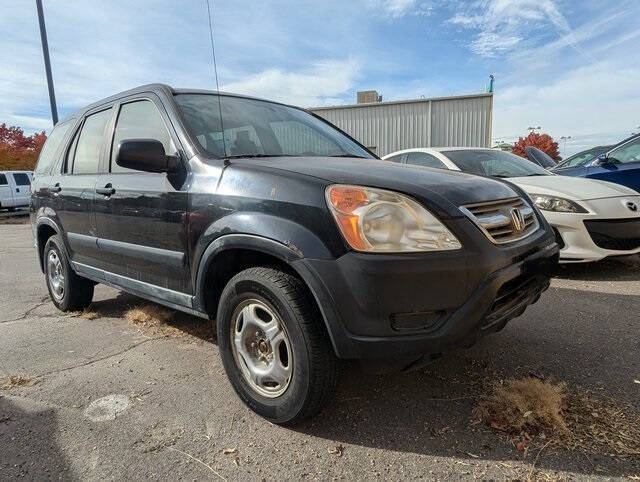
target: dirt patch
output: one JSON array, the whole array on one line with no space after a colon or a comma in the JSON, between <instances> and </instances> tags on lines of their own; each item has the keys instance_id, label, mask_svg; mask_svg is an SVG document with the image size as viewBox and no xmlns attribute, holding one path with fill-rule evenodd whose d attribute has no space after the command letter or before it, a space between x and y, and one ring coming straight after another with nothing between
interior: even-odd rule
<instances>
[{"instance_id":1,"label":"dirt patch","mask_svg":"<svg viewBox=\"0 0 640 482\"><path fill-rule=\"evenodd\" d=\"M90 307L86 309L85 310L72 313L72 316L77 317L79 317L88 320L94 320L100 317L102 315L101 314L89 308L92 308Z\"/></svg>"},{"instance_id":2,"label":"dirt patch","mask_svg":"<svg viewBox=\"0 0 640 482\"><path fill-rule=\"evenodd\" d=\"M35 385L38 381L38 380L28 375L19 375L15 376L8 376L5 378L5 382L0 388L6 390L22 386L28 386Z\"/></svg>"},{"instance_id":3,"label":"dirt patch","mask_svg":"<svg viewBox=\"0 0 640 482\"><path fill-rule=\"evenodd\" d=\"M493 385L488 396L481 398L473 412L476 421L482 421L492 428L511 437L517 449L526 453L532 441L542 442L545 447L552 444L570 449L580 449L595 453L609 453L625 457L640 457L640 414L630 405L624 405L612 399L595 398L588 391L581 389L569 390L565 384L546 381L531 377L519 379L510 379Z\"/></svg>"},{"instance_id":4,"label":"dirt patch","mask_svg":"<svg viewBox=\"0 0 640 482\"><path fill-rule=\"evenodd\" d=\"M186 338L191 341L211 340L214 336L211 322L204 320L191 321L183 319L183 315L170 310L165 309L157 305L139 305L126 311L123 316L129 322L137 326L148 335L178 338Z\"/></svg>"}]
</instances>

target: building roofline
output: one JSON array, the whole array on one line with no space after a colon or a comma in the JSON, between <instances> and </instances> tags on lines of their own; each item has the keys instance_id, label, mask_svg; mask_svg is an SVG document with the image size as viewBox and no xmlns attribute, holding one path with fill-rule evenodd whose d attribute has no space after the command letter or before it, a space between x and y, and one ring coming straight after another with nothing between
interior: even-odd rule
<instances>
[{"instance_id":1,"label":"building roofline","mask_svg":"<svg viewBox=\"0 0 640 482\"><path fill-rule=\"evenodd\" d=\"M469 94L453 96L446 96L426 98L411 99L403 100L368 103L354 104L311 107L307 109L313 111L318 111L340 109L383 106L391 105L427 102L436 101L465 99L469 98L492 97L494 93L479 93L475 94Z\"/></svg>"}]
</instances>

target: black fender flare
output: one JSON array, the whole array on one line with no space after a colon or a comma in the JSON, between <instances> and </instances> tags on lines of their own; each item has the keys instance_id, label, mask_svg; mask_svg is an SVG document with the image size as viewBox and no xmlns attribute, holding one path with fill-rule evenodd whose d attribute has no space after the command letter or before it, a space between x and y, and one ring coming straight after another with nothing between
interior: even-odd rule
<instances>
[{"instance_id":1,"label":"black fender flare","mask_svg":"<svg viewBox=\"0 0 640 482\"><path fill-rule=\"evenodd\" d=\"M261 252L274 257L287 264L302 280L306 285L314 298L328 333L335 352L338 356L345 351L348 338L341 335L345 332L345 328L340 322L336 311L329 301L330 297L325 291L305 262L303 254L294 246L261 236L246 234L227 234L219 237L210 243L201 256L197 271L195 286L195 294L193 300L193 308L198 311L205 312L205 302L204 295L205 291L206 275L214 258L225 251L235 249L243 249Z\"/></svg>"},{"instance_id":2,"label":"black fender flare","mask_svg":"<svg viewBox=\"0 0 640 482\"><path fill-rule=\"evenodd\" d=\"M39 232L42 226L45 225L53 229L57 235L62 236L62 231L56 222L49 218L44 216L36 219L35 236L35 243L40 266L42 272L44 273L44 262L42 254L42 250L44 247L39 246ZM65 252L67 259L70 260L69 254L67 248L65 244L65 240L63 238L62 248Z\"/></svg>"}]
</instances>

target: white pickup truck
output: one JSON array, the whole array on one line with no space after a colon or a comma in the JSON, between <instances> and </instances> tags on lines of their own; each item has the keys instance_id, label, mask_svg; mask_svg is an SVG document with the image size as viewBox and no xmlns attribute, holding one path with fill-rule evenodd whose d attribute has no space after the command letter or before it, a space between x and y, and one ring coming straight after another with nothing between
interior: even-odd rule
<instances>
[{"instance_id":1,"label":"white pickup truck","mask_svg":"<svg viewBox=\"0 0 640 482\"><path fill-rule=\"evenodd\" d=\"M24 207L29 206L31 191L32 172L28 171L0 171L0 209L6 209L13 210L18 207Z\"/></svg>"}]
</instances>

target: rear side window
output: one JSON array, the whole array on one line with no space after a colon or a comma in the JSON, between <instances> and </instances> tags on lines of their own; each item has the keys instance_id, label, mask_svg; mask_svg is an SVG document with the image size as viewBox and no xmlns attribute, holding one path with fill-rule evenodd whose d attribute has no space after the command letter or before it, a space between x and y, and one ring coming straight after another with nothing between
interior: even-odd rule
<instances>
[{"instance_id":1,"label":"rear side window","mask_svg":"<svg viewBox=\"0 0 640 482\"><path fill-rule=\"evenodd\" d=\"M0 185L7 185L8 183L7 179L5 174L0 174Z\"/></svg>"},{"instance_id":2,"label":"rear side window","mask_svg":"<svg viewBox=\"0 0 640 482\"><path fill-rule=\"evenodd\" d=\"M114 135L111 152L111 172L137 172L130 169L124 168L116 164L116 159L118 146L121 141L129 139L151 139L156 140L162 143L167 154L171 154L175 151L169 133L157 108L151 101L145 100L123 104L120 109Z\"/></svg>"},{"instance_id":3,"label":"rear side window","mask_svg":"<svg viewBox=\"0 0 640 482\"><path fill-rule=\"evenodd\" d=\"M55 160L55 156L63 140L71 125L70 121L57 125L52 131L48 137L40 153L37 165L35 169L36 174L46 173L50 170L51 166Z\"/></svg>"},{"instance_id":4,"label":"rear side window","mask_svg":"<svg viewBox=\"0 0 640 482\"><path fill-rule=\"evenodd\" d=\"M27 186L31 184L29 177L26 173L14 173L13 175L16 185L21 186Z\"/></svg>"},{"instance_id":5,"label":"rear side window","mask_svg":"<svg viewBox=\"0 0 640 482\"><path fill-rule=\"evenodd\" d=\"M398 155L392 156L388 158L385 159L385 160L398 163L401 163L403 158L404 154L400 154Z\"/></svg>"},{"instance_id":6,"label":"rear side window","mask_svg":"<svg viewBox=\"0 0 640 482\"><path fill-rule=\"evenodd\" d=\"M98 171L101 150L103 145L105 129L111 115L111 107L109 109L90 115L86 119L79 134L74 142L71 172L75 174L97 173Z\"/></svg>"},{"instance_id":7,"label":"rear side window","mask_svg":"<svg viewBox=\"0 0 640 482\"><path fill-rule=\"evenodd\" d=\"M420 152L410 152L407 157L407 163L409 164L427 167L443 169L447 169L444 163L439 160L434 156L426 153Z\"/></svg>"}]
</instances>

